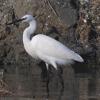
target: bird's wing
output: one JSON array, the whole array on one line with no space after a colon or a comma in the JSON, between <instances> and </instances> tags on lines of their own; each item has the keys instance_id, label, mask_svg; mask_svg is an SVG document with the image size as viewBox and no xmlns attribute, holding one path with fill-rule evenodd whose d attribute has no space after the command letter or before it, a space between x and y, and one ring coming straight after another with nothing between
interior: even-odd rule
<instances>
[{"instance_id":1,"label":"bird's wing","mask_svg":"<svg viewBox=\"0 0 100 100\"><path fill-rule=\"evenodd\" d=\"M74 52L59 42L52 38L45 35L44 35L38 34L40 35L36 35L35 38L37 38L38 42L37 40L37 46L36 44L37 51L38 51L44 54L45 55L56 58L65 60L69 59L74 60L81 61L82 59L79 55Z\"/></svg>"}]
</instances>

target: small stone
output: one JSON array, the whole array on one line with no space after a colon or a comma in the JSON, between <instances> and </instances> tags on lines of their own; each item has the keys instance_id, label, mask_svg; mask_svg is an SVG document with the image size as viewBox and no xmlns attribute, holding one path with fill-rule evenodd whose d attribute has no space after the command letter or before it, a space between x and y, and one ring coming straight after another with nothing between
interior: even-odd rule
<instances>
[{"instance_id":1,"label":"small stone","mask_svg":"<svg viewBox=\"0 0 100 100\"><path fill-rule=\"evenodd\" d=\"M87 20L85 19L83 19L84 23L87 23Z\"/></svg>"}]
</instances>

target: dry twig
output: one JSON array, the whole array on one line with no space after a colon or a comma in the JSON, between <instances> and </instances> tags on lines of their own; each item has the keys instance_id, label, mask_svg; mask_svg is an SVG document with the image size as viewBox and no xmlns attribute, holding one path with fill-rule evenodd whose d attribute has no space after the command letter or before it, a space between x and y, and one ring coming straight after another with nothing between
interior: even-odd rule
<instances>
[{"instance_id":1,"label":"dry twig","mask_svg":"<svg viewBox=\"0 0 100 100\"><path fill-rule=\"evenodd\" d=\"M55 10L52 6L49 0L46 0L49 6L55 15L59 18L57 12Z\"/></svg>"}]
</instances>

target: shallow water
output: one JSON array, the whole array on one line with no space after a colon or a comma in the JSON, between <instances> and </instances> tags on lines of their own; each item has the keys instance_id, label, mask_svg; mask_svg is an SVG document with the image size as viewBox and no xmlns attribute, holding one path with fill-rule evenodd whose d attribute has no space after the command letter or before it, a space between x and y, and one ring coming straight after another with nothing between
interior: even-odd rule
<instances>
[{"instance_id":1,"label":"shallow water","mask_svg":"<svg viewBox=\"0 0 100 100\"><path fill-rule=\"evenodd\" d=\"M41 76L41 72L42 72L40 67L38 66L33 67L25 66L9 66L9 67L5 73L4 74L4 80L8 86L9 91L10 91L14 94L12 95L8 96L4 98L3 96L0 100L6 100L7 97L7 100L46 100L47 97L48 99L49 100L98 100L100 91L99 82L100 79L96 77L91 76L91 74L83 73L75 73L75 71L71 66L63 67L62 66L63 71L59 73L61 74L62 72L62 76L64 84L64 90L62 89L62 85L60 79L57 74L55 70L52 68L49 73L49 81L48 88L49 90L47 92L47 80L46 82L47 77L43 77ZM43 72L45 76L46 75L48 74ZM44 67L44 64L43 65ZM9 70L10 69L12 70Z\"/></svg>"}]
</instances>

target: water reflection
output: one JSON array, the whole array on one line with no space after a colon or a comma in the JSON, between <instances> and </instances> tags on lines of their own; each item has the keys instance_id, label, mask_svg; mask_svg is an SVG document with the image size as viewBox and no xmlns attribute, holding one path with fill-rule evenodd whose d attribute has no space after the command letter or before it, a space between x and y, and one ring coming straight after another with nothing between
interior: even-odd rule
<instances>
[{"instance_id":1,"label":"water reflection","mask_svg":"<svg viewBox=\"0 0 100 100\"><path fill-rule=\"evenodd\" d=\"M72 68L71 66L59 67L58 70L56 70L51 66L48 71L47 71L45 67L42 67L43 66L45 66L44 62L43 64L31 66L30 67L27 65L21 66L17 66L15 65L7 67L7 71L4 74L4 80L8 86L8 88L15 96L20 97L26 98L31 98L35 100L46 100L44 99L48 98L48 100L80 100L85 97L89 98L91 97L95 97L95 99L98 92L99 94L100 89L96 87L99 86L99 77L93 77L94 74L86 73L75 73L77 72L76 69ZM81 66L79 65L74 68L78 68ZM95 93L95 96L90 96L94 94ZM99 75L97 72L96 76ZM41 67L44 68L42 70ZM40 67L38 66L42 66ZM94 92L92 92L93 90ZM32 99L28 99L30 100Z\"/></svg>"}]
</instances>

